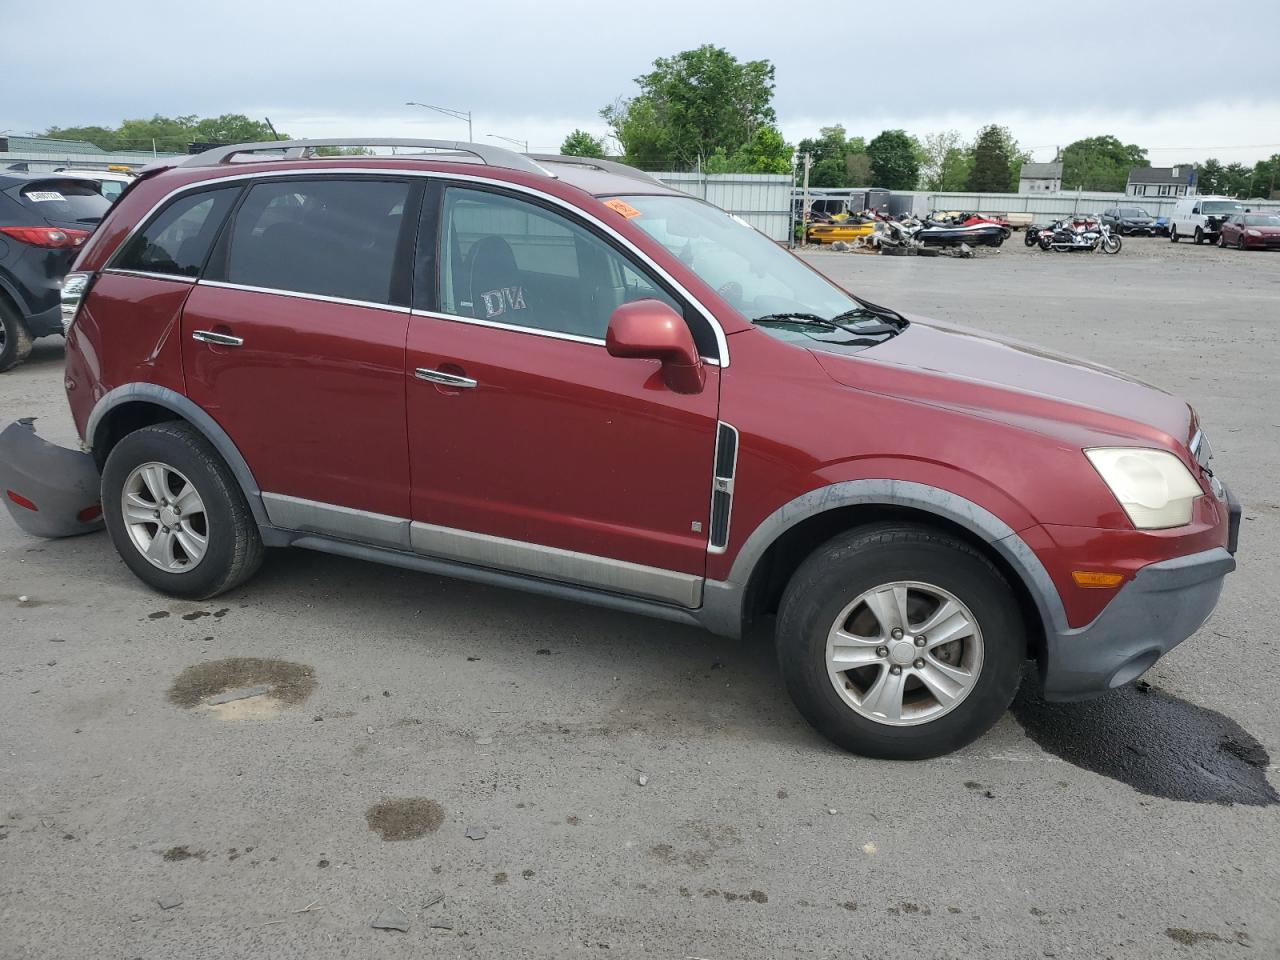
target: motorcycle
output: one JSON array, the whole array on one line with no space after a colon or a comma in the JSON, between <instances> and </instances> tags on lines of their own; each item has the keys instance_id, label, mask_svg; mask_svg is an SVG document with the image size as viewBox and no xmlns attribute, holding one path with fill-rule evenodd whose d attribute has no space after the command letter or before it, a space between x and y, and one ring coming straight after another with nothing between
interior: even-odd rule
<instances>
[{"instance_id":1,"label":"motorcycle","mask_svg":"<svg viewBox=\"0 0 1280 960\"><path fill-rule=\"evenodd\" d=\"M1032 224L1028 225L1024 233L1024 242L1027 247L1033 247L1037 245L1041 234L1051 230L1051 227L1047 227L1043 225Z\"/></svg>"},{"instance_id":2,"label":"motorcycle","mask_svg":"<svg viewBox=\"0 0 1280 960\"><path fill-rule=\"evenodd\" d=\"M1047 251L1051 249L1057 252L1093 251L1101 248L1104 253L1113 255L1119 252L1122 246L1121 238L1111 232L1106 225L1093 218L1077 218L1070 220L1059 220L1049 230L1040 232L1037 242L1042 250Z\"/></svg>"}]
</instances>

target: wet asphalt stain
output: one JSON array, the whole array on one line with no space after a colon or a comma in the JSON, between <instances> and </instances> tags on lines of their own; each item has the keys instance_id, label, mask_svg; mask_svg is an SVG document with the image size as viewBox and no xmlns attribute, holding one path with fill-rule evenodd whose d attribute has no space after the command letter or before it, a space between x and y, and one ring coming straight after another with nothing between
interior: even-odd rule
<instances>
[{"instance_id":1,"label":"wet asphalt stain","mask_svg":"<svg viewBox=\"0 0 1280 960\"><path fill-rule=\"evenodd\" d=\"M311 694L316 684L314 671L310 666L274 659L246 658L230 658L221 660L198 663L187 668L177 677L168 693L168 699L177 706L192 708L231 690L264 686L268 688L262 695L285 705L294 705L302 702Z\"/></svg>"},{"instance_id":2,"label":"wet asphalt stain","mask_svg":"<svg viewBox=\"0 0 1280 960\"><path fill-rule=\"evenodd\" d=\"M1044 750L1076 766L1115 779L1146 795L1188 802L1263 806L1280 804L1280 797L1265 774L1271 760L1262 745L1228 716L1194 705L1140 681L1093 700L1070 703L1044 702L1033 677L1028 677L1011 709L1029 737Z\"/></svg>"},{"instance_id":3,"label":"wet asphalt stain","mask_svg":"<svg viewBox=\"0 0 1280 960\"><path fill-rule=\"evenodd\" d=\"M148 614L148 619L152 620L156 620L168 618L170 615L170 611L160 610Z\"/></svg>"},{"instance_id":4,"label":"wet asphalt stain","mask_svg":"<svg viewBox=\"0 0 1280 960\"><path fill-rule=\"evenodd\" d=\"M437 830L444 821L444 810L437 802L424 798L391 799L371 806L365 814L369 828L380 835L384 841L396 841L417 839Z\"/></svg>"},{"instance_id":5,"label":"wet asphalt stain","mask_svg":"<svg viewBox=\"0 0 1280 960\"><path fill-rule=\"evenodd\" d=\"M219 620L228 614L230 608L222 608L216 611L212 611L198 610L182 615L183 621L194 621L202 618L211 616Z\"/></svg>"}]
</instances>

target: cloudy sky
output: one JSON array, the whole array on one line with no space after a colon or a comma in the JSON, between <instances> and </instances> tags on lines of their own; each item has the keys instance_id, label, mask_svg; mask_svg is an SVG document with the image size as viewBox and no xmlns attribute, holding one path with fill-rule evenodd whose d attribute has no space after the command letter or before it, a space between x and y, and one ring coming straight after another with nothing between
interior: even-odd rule
<instances>
[{"instance_id":1,"label":"cloudy sky","mask_svg":"<svg viewBox=\"0 0 1280 960\"><path fill-rule=\"evenodd\" d=\"M743 59L768 58L777 68L775 105L781 128L791 142L835 121L868 138L887 126L922 135L953 126L969 136L987 122L1003 123L1038 160L1052 159L1054 148L1083 136L1111 133L1146 147L1155 165L1209 157L1248 163L1280 151L1280 3L1275 0L1111 1L915 0L897 4L851 2L798 6L756 0L628 3L555 0L471 0L467 3L403 0L227 0L104 6L101 1L59 0L55 45L47 3L0 0L5 77L0 98L0 131L26 132L56 125L112 124L134 116L237 113L266 117L294 136L373 135L466 138L466 123L403 104L410 99L473 112L475 138L495 134L529 141L532 149L553 151L573 126L606 133L597 111L619 96L629 95L654 58L711 42Z\"/></svg>"}]
</instances>

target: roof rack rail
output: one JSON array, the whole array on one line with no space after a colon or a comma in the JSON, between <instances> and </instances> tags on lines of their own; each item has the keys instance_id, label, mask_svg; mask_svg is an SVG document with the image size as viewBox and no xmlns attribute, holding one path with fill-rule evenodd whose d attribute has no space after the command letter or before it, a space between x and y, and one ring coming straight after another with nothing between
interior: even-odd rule
<instances>
[{"instance_id":1,"label":"roof rack rail","mask_svg":"<svg viewBox=\"0 0 1280 960\"><path fill-rule=\"evenodd\" d=\"M408 147L438 150L474 156L485 164L545 176L555 176L528 156L497 146L457 141L395 138L326 138L282 141L251 142L217 147L201 152L181 161L179 165L191 167L214 166L230 162L232 157L241 154L271 151L282 152L286 159L307 159L314 149L324 147ZM425 159L440 159L440 155L432 154L421 157Z\"/></svg>"},{"instance_id":2,"label":"roof rack rail","mask_svg":"<svg viewBox=\"0 0 1280 960\"><path fill-rule=\"evenodd\" d=\"M612 160L585 157L547 154L535 154L529 153L528 158L538 161L561 163L588 167L630 178L662 184L660 179L637 168Z\"/></svg>"}]
</instances>

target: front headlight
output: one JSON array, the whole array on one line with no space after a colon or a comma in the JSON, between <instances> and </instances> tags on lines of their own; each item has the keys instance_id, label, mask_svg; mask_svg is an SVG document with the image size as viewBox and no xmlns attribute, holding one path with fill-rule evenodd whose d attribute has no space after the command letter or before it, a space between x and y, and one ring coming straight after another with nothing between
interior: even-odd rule
<instances>
[{"instance_id":1,"label":"front headlight","mask_svg":"<svg viewBox=\"0 0 1280 960\"><path fill-rule=\"evenodd\" d=\"M1245 230L1245 234L1249 236L1256 237L1261 237L1262 235L1260 230L1250 228Z\"/></svg>"},{"instance_id":2,"label":"front headlight","mask_svg":"<svg viewBox=\"0 0 1280 960\"><path fill-rule=\"evenodd\" d=\"M1185 525L1190 522L1193 501L1204 493L1186 466L1174 455L1166 451L1142 448L1094 448L1083 451L1123 508L1134 526L1139 529L1160 529Z\"/></svg>"}]
</instances>

